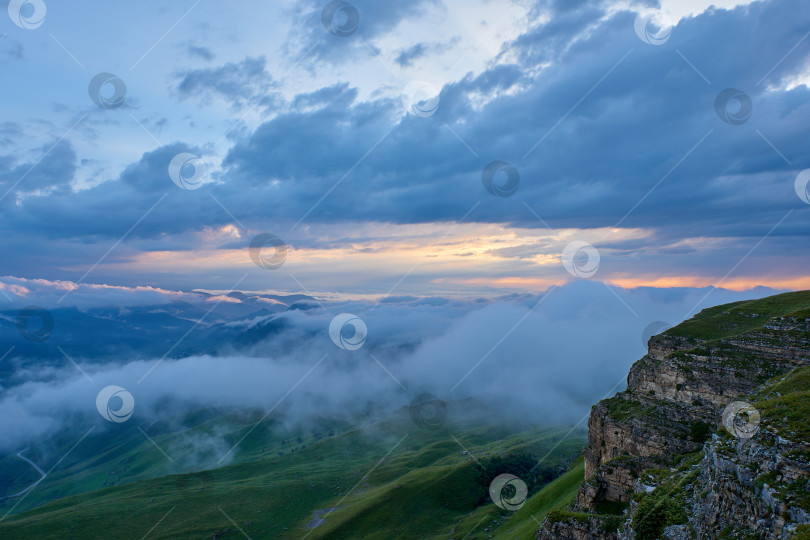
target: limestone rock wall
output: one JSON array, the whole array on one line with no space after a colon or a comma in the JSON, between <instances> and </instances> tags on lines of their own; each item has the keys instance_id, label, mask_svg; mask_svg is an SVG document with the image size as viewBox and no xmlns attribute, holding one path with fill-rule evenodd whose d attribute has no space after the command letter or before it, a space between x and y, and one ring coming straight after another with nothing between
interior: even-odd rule
<instances>
[{"instance_id":1,"label":"limestone rock wall","mask_svg":"<svg viewBox=\"0 0 810 540\"><path fill-rule=\"evenodd\" d=\"M807 461L807 448L805 444L797 444L767 432L755 440L714 440L706 446L691 511L690 525L700 539L714 539L717 531L730 528L747 531L750 535L769 540L790 538L798 525L810 523L810 512L792 503L790 486L806 493L810 492L810 465Z\"/></svg>"},{"instance_id":2,"label":"limestone rock wall","mask_svg":"<svg viewBox=\"0 0 810 540\"><path fill-rule=\"evenodd\" d=\"M588 443L585 452L585 478L572 510L593 513L601 501L630 501L634 491L656 489L639 483L638 474L652 467L669 471L669 462L675 455L705 451L698 476L686 487L690 499L688 524L666 527L663 539L716 538L721 530L748 531L754 537L770 539L790 539L798 525L809 523L810 515L795 500L797 486L810 493L810 441L791 443L770 432L755 440L715 439L704 444L706 433L717 429L723 408L732 401L755 392L767 380L800 365L810 364L810 320L778 316L759 329L708 343L692 338L664 335L655 336L650 340L648 353L632 367L628 375L628 389L593 406L588 424ZM599 517L545 521L536 534L539 539L598 539L635 540L630 524L636 503L631 504L621 531L607 531Z\"/></svg>"},{"instance_id":3,"label":"limestone rock wall","mask_svg":"<svg viewBox=\"0 0 810 540\"><path fill-rule=\"evenodd\" d=\"M607 531L604 521L595 517L583 518L571 518L563 520L545 520L535 537L539 540L592 540L596 538L607 540L619 540L619 533L614 531Z\"/></svg>"}]
</instances>

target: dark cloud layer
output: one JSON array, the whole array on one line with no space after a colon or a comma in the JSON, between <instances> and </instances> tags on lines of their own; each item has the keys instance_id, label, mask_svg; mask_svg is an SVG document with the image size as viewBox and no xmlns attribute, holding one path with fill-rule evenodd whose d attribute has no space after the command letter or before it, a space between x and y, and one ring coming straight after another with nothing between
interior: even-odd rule
<instances>
[{"instance_id":1,"label":"dark cloud layer","mask_svg":"<svg viewBox=\"0 0 810 540\"><path fill-rule=\"evenodd\" d=\"M762 236L791 209L797 210L773 235L806 244L803 222L809 212L792 191L796 172L810 166L806 148L810 91L804 84L785 92L783 83L806 67L810 41L800 41L810 23L810 14L799 0L775 0L729 10L713 10L681 21L666 44L657 48L641 42L633 32L634 13L620 11L607 19L601 2L538 4L535 11L554 13L548 23L536 24L503 50L515 63L500 64L442 87L438 113L425 119L406 114L396 96L361 99L353 82L342 80L284 101L275 95L264 57L247 56L244 60L181 73L177 89L180 99L225 100L237 109L250 106L272 112L267 122L235 141L212 182L195 191L180 191L170 180L166 169L173 156L182 151L205 153L178 141L146 153L115 179L81 191L68 190L77 169L77 155L68 141L59 142L41 161L0 155L0 185L5 193L32 168L0 205L4 247L37 246L62 237L85 245L100 239L117 240L165 194L169 194L129 236L132 241L155 241L163 235L220 226L234 221L213 199L212 195L249 227L296 222L306 215L306 223L337 223L368 220L404 223L458 220L479 203L467 220L541 227L526 205L554 227L607 227L616 225L653 228L663 243L691 237ZM402 18L434 5L428 2L379 4L355 2L363 22L356 34L342 39L323 30L315 3L301 8L300 17L311 22L305 44L319 44L314 55L338 63L369 52L360 43L390 31ZM492 160L506 160L520 171L520 188L512 198L490 197L481 184L481 170ZM728 86L741 89L751 97L755 112L744 125L728 125L714 111L715 96ZM424 49L420 43L402 52L402 62L418 58ZM709 81L709 85L680 55L690 60Z\"/></svg>"},{"instance_id":2,"label":"dark cloud layer","mask_svg":"<svg viewBox=\"0 0 810 540\"><path fill-rule=\"evenodd\" d=\"M234 107L241 107L246 105L267 106L272 103L274 96L270 93L272 78L266 69L266 59L262 57L253 58L249 57L238 63L228 63L216 68L205 68L187 71L180 74L180 80L177 90L182 100L192 97L199 97L205 104L215 97L225 100ZM196 54L204 55L207 49L195 48Z\"/></svg>"}]
</instances>

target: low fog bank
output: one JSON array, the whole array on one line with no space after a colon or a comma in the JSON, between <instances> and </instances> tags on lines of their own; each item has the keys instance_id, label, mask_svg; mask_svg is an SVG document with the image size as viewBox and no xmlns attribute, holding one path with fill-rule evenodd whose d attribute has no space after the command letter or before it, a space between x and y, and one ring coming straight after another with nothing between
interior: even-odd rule
<instances>
[{"instance_id":1,"label":"low fog bank","mask_svg":"<svg viewBox=\"0 0 810 540\"><path fill-rule=\"evenodd\" d=\"M28 381L5 390L0 397L0 448L9 452L36 442L66 427L109 426L96 409L98 391L111 384L124 388L134 397L135 407L131 421L143 426L161 419L175 418L189 411L212 408L276 410L288 418L304 419L320 415L349 416L359 411L372 411L382 416L410 403L416 396L426 391L448 401L473 397L496 405L501 414L537 425L578 423L594 402L624 388L628 367L645 353L642 336L649 324L658 321L678 324L707 293L709 289L620 289L597 282L579 282L552 289L544 296L514 295L492 302L463 302L440 299L396 298L376 306L362 303L332 304L306 311L294 310L240 324L249 332L273 322L278 327L248 351L218 356L202 355L176 359L125 359L100 366L76 362L85 368L86 376L74 365L39 371L34 367L16 377ZM348 311L363 319L369 331L365 343L356 350L343 350L330 339L329 324L335 316ZM774 294L765 288L744 292L714 290L699 308Z\"/></svg>"}]
</instances>

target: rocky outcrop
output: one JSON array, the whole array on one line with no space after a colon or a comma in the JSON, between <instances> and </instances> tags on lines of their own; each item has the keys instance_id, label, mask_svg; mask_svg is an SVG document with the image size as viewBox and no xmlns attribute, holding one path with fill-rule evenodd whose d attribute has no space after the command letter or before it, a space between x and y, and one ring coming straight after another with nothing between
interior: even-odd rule
<instances>
[{"instance_id":1,"label":"rocky outcrop","mask_svg":"<svg viewBox=\"0 0 810 540\"><path fill-rule=\"evenodd\" d=\"M807 460L809 450L806 444L796 444L764 430L757 439L718 439L706 444L705 455L696 484L691 513L691 527L701 539L715 538L712 532L733 529L763 539L777 539L790 538L799 525L810 524L810 511L796 504L796 498L810 494L810 466Z\"/></svg>"},{"instance_id":2,"label":"rocky outcrop","mask_svg":"<svg viewBox=\"0 0 810 540\"><path fill-rule=\"evenodd\" d=\"M770 378L808 362L810 357L810 321L779 317L770 320L763 328L708 342L682 336L660 335L649 340L649 353L632 367L628 376L628 390L593 406L589 422L588 445L584 451L586 480L577 501L581 510L593 510L599 500L628 501L632 493L632 479L637 471L644 468L667 465L667 457L699 451L708 433L718 425L723 408L735 399L752 393ZM618 458L651 458L637 462Z\"/></svg>"},{"instance_id":3,"label":"rocky outcrop","mask_svg":"<svg viewBox=\"0 0 810 540\"><path fill-rule=\"evenodd\" d=\"M692 338L658 335L649 341L649 353L632 367L628 376L628 392L640 397L648 396L671 403L678 403L695 408L695 414L714 416L719 415L723 407L737 397L750 394L771 377L807 362L810 349L810 323L792 318L778 317L770 320L763 328L707 343Z\"/></svg>"},{"instance_id":4,"label":"rocky outcrop","mask_svg":"<svg viewBox=\"0 0 810 540\"><path fill-rule=\"evenodd\" d=\"M591 540L595 538L602 538L606 540L619 540L619 534L616 529L621 525L617 522L609 522L604 519L594 516L574 514L552 513L537 532L536 539L541 540Z\"/></svg>"},{"instance_id":5,"label":"rocky outcrop","mask_svg":"<svg viewBox=\"0 0 810 540\"><path fill-rule=\"evenodd\" d=\"M538 538L592 538L637 540L632 522L646 493L649 498L639 516L666 515L667 525L652 535L647 528L639 535L644 538L691 538L744 537L771 539L792 538L798 526L808 523L810 480L810 441L790 442L766 426L752 440L710 435L718 429L723 409L731 402L756 393L767 381L810 363L810 317L763 314L734 305L722 312L715 307L709 320L707 314L651 339L647 355L633 365L628 376L628 389L593 406L588 424L588 443L585 452L585 477L570 513L545 520L538 532ZM625 504L627 509L620 527L612 517L597 514L607 504ZM801 308L808 312L808 293L791 293L799 296ZM649 502L654 500L668 508L665 512ZM691 456L685 469L683 455Z\"/></svg>"},{"instance_id":6,"label":"rocky outcrop","mask_svg":"<svg viewBox=\"0 0 810 540\"><path fill-rule=\"evenodd\" d=\"M604 400L593 407L588 425L588 445L585 450L585 473L587 478L594 474L604 464L626 456L641 457L664 456L668 454L679 454L691 452L700 448L702 440L694 440L693 433L696 422L711 423L715 415L700 408L639 395L626 390L613 398Z\"/></svg>"}]
</instances>

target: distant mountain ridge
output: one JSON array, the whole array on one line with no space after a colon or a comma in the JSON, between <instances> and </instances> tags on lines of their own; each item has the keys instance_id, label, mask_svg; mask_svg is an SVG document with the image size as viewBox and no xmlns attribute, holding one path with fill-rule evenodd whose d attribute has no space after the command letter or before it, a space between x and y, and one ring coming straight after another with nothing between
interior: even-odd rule
<instances>
[{"instance_id":1,"label":"distant mountain ridge","mask_svg":"<svg viewBox=\"0 0 810 540\"><path fill-rule=\"evenodd\" d=\"M132 358L161 357L171 349L173 358L199 354L217 355L225 344L230 351L253 345L265 336L278 331L280 322L272 320L273 316L288 310L297 310L308 302L317 303L312 297L298 294L288 296L234 292L226 296L237 298L239 302L220 301L219 296L198 291L200 302L178 301L155 305L93 308L82 310L70 307L47 310L53 320L53 329L48 339L41 342L33 342L22 336L17 327L20 310L0 310L0 354L9 351L5 361L0 364L0 387L15 385L14 373L33 363L49 367L71 366L65 354L75 359L95 363ZM180 339L194 329L187 339Z\"/></svg>"}]
</instances>

